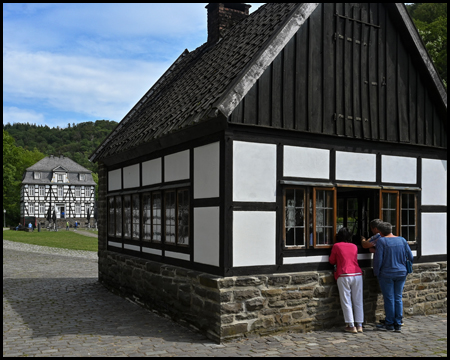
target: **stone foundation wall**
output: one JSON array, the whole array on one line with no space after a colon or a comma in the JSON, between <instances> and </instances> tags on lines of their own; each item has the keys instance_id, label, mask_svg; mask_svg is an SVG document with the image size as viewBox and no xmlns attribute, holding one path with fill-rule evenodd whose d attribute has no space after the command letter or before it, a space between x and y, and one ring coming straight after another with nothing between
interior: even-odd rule
<instances>
[{"instance_id":1,"label":"stone foundation wall","mask_svg":"<svg viewBox=\"0 0 450 360\"><path fill-rule=\"evenodd\" d=\"M211 339L218 342L245 336L256 336L285 331L305 332L344 324L337 286L331 271L324 271L251 276L219 277L169 265L107 251L99 251L99 280L112 291L122 296L127 297L147 308L158 311L169 316L176 321L193 326L204 333ZM420 314L433 314L447 311L447 262L418 264L414 265L414 273L408 276L403 295L405 316ZM372 269L364 269L364 299L365 321L371 322L384 318L383 298Z\"/></svg>"}]
</instances>

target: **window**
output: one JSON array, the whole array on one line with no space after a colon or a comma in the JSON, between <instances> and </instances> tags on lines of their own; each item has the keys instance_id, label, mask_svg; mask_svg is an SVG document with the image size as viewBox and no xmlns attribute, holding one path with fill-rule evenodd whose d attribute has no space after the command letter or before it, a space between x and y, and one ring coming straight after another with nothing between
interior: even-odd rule
<instances>
[{"instance_id":1,"label":"window","mask_svg":"<svg viewBox=\"0 0 450 360\"><path fill-rule=\"evenodd\" d=\"M57 174L57 182L63 182L63 174Z\"/></svg>"},{"instance_id":2,"label":"window","mask_svg":"<svg viewBox=\"0 0 450 360\"><path fill-rule=\"evenodd\" d=\"M28 208L28 212L30 216L33 216L35 211L34 204L35 203L29 203Z\"/></svg>"},{"instance_id":3,"label":"window","mask_svg":"<svg viewBox=\"0 0 450 360\"><path fill-rule=\"evenodd\" d=\"M334 242L336 231L336 190L333 188L323 188L295 187L284 189L284 240L286 248L327 248L332 246Z\"/></svg>"},{"instance_id":4,"label":"window","mask_svg":"<svg viewBox=\"0 0 450 360\"><path fill-rule=\"evenodd\" d=\"M131 237L131 196L129 195L125 195L127 196L123 196L123 235L126 239Z\"/></svg>"},{"instance_id":5,"label":"window","mask_svg":"<svg viewBox=\"0 0 450 360\"><path fill-rule=\"evenodd\" d=\"M92 190L88 187L85 187L85 197L90 197L91 195L91 191L89 190Z\"/></svg>"},{"instance_id":6,"label":"window","mask_svg":"<svg viewBox=\"0 0 450 360\"><path fill-rule=\"evenodd\" d=\"M75 189L75 197L80 197L81 195L81 188L78 186L76 186Z\"/></svg>"},{"instance_id":7,"label":"window","mask_svg":"<svg viewBox=\"0 0 450 360\"><path fill-rule=\"evenodd\" d=\"M63 186L58 186L58 197L63 197L64 193L64 189Z\"/></svg>"},{"instance_id":8,"label":"window","mask_svg":"<svg viewBox=\"0 0 450 360\"><path fill-rule=\"evenodd\" d=\"M122 201L120 196L116 196L115 199L115 212L116 216L115 220L116 228L116 235L117 237L121 237L122 235Z\"/></svg>"},{"instance_id":9,"label":"window","mask_svg":"<svg viewBox=\"0 0 450 360\"><path fill-rule=\"evenodd\" d=\"M381 190L380 201L380 219L388 222L392 224L392 233L403 237L408 241L413 242L417 240L417 193L405 191Z\"/></svg>"},{"instance_id":10,"label":"window","mask_svg":"<svg viewBox=\"0 0 450 360\"><path fill-rule=\"evenodd\" d=\"M114 197L110 197L108 200L108 235L110 236L114 236L115 234L115 210Z\"/></svg>"},{"instance_id":11,"label":"window","mask_svg":"<svg viewBox=\"0 0 450 360\"><path fill-rule=\"evenodd\" d=\"M79 177L79 179L80 181L84 181L86 179L86 175L85 174L81 174L80 172Z\"/></svg>"},{"instance_id":12,"label":"window","mask_svg":"<svg viewBox=\"0 0 450 360\"><path fill-rule=\"evenodd\" d=\"M413 193L401 193L401 217L400 222L401 228L400 235L409 241L416 241L417 235L416 231L416 227L417 219L416 220L417 196Z\"/></svg>"},{"instance_id":13,"label":"window","mask_svg":"<svg viewBox=\"0 0 450 360\"><path fill-rule=\"evenodd\" d=\"M39 196L45 196L45 186L39 186Z\"/></svg>"},{"instance_id":14,"label":"window","mask_svg":"<svg viewBox=\"0 0 450 360\"><path fill-rule=\"evenodd\" d=\"M128 239L139 240L156 243L164 240L167 244L184 246L189 245L190 231L190 194L189 189L173 189L175 190L157 191L141 194L134 194L118 196L112 196L108 198L108 236L123 237Z\"/></svg>"},{"instance_id":15,"label":"window","mask_svg":"<svg viewBox=\"0 0 450 360\"><path fill-rule=\"evenodd\" d=\"M157 192L152 194L152 240L157 241L161 241L162 239L162 210L161 197L161 193Z\"/></svg>"},{"instance_id":16,"label":"window","mask_svg":"<svg viewBox=\"0 0 450 360\"><path fill-rule=\"evenodd\" d=\"M39 172L34 172L34 179L40 179L41 177L41 173Z\"/></svg>"},{"instance_id":17,"label":"window","mask_svg":"<svg viewBox=\"0 0 450 360\"><path fill-rule=\"evenodd\" d=\"M79 216L81 213L81 207L80 203L76 203L75 206L75 214Z\"/></svg>"},{"instance_id":18,"label":"window","mask_svg":"<svg viewBox=\"0 0 450 360\"><path fill-rule=\"evenodd\" d=\"M43 203L39 203L39 214L45 214L45 204Z\"/></svg>"},{"instance_id":19,"label":"window","mask_svg":"<svg viewBox=\"0 0 450 360\"><path fill-rule=\"evenodd\" d=\"M138 194L134 194L133 196L132 194L132 238L136 240L139 240L140 230L140 207L139 196Z\"/></svg>"}]
</instances>

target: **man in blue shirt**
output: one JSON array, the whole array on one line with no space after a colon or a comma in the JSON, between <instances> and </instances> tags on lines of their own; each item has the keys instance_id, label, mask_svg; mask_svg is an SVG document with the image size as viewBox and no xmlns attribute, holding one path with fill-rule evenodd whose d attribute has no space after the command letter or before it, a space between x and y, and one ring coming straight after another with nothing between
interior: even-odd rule
<instances>
[{"instance_id":1,"label":"man in blue shirt","mask_svg":"<svg viewBox=\"0 0 450 360\"><path fill-rule=\"evenodd\" d=\"M384 325L377 325L378 330L401 332L403 309L402 294L407 275L406 260L413 261L413 255L407 243L406 239L392 234L392 224L385 222L381 222L378 226L381 236L376 245L376 257L374 257L374 266L373 264L374 275L378 277L380 287L383 294L386 319Z\"/></svg>"}]
</instances>

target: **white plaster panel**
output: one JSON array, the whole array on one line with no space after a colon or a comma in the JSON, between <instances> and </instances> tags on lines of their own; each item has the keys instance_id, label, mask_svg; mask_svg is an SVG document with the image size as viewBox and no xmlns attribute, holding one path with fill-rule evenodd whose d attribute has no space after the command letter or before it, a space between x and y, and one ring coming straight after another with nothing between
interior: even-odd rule
<instances>
[{"instance_id":1,"label":"white plaster panel","mask_svg":"<svg viewBox=\"0 0 450 360\"><path fill-rule=\"evenodd\" d=\"M329 164L330 151L325 149L321 149L289 146L284 146L283 176L310 178L318 178L329 179Z\"/></svg>"},{"instance_id":2,"label":"white plaster panel","mask_svg":"<svg viewBox=\"0 0 450 360\"><path fill-rule=\"evenodd\" d=\"M190 255L188 254L173 252L169 251L165 251L165 256L168 257L184 260L189 261L190 259Z\"/></svg>"},{"instance_id":3,"label":"white plaster panel","mask_svg":"<svg viewBox=\"0 0 450 360\"><path fill-rule=\"evenodd\" d=\"M219 228L220 224L220 212L219 207L207 207L205 208L194 208L194 239L195 243L194 250L194 262L215 266L219 266L220 236Z\"/></svg>"},{"instance_id":4,"label":"white plaster panel","mask_svg":"<svg viewBox=\"0 0 450 360\"><path fill-rule=\"evenodd\" d=\"M276 253L275 249L276 243L276 212L241 211L233 211L233 267L244 266L269 265L276 265Z\"/></svg>"},{"instance_id":5,"label":"white plaster panel","mask_svg":"<svg viewBox=\"0 0 450 360\"><path fill-rule=\"evenodd\" d=\"M128 188L139 187L140 179L139 168L139 164L135 164L135 165L128 166L123 168L123 186L124 188Z\"/></svg>"},{"instance_id":6,"label":"white plaster panel","mask_svg":"<svg viewBox=\"0 0 450 360\"><path fill-rule=\"evenodd\" d=\"M162 167L161 166L162 162L161 158L157 158L157 159L150 160L142 163L142 184L143 186L161 183L162 179L162 170L161 172Z\"/></svg>"},{"instance_id":7,"label":"white plaster panel","mask_svg":"<svg viewBox=\"0 0 450 360\"><path fill-rule=\"evenodd\" d=\"M184 151L180 152L166 156L164 158L165 164L164 162L165 168L164 174L165 176L165 182L170 181L189 179L189 149Z\"/></svg>"},{"instance_id":8,"label":"white plaster panel","mask_svg":"<svg viewBox=\"0 0 450 360\"><path fill-rule=\"evenodd\" d=\"M108 245L111 246L122 248L122 243L115 242L109 241L108 240Z\"/></svg>"},{"instance_id":9,"label":"white plaster panel","mask_svg":"<svg viewBox=\"0 0 450 360\"><path fill-rule=\"evenodd\" d=\"M162 250L150 248L142 247L142 252L148 253L161 256L162 254Z\"/></svg>"},{"instance_id":10,"label":"white plaster panel","mask_svg":"<svg viewBox=\"0 0 450 360\"><path fill-rule=\"evenodd\" d=\"M140 251L140 246L133 245L129 244L124 244L124 249L126 249L136 251Z\"/></svg>"},{"instance_id":11,"label":"white plaster panel","mask_svg":"<svg viewBox=\"0 0 450 360\"><path fill-rule=\"evenodd\" d=\"M122 185L121 182L121 170L123 169L116 169L118 170L113 170L108 172L108 191L120 190Z\"/></svg>"},{"instance_id":12,"label":"white plaster panel","mask_svg":"<svg viewBox=\"0 0 450 360\"><path fill-rule=\"evenodd\" d=\"M447 255L447 213L422 213L422 230L421 237L422 255Z\"/></svg>"},{"instance_id":13,"label":"white plaster panel","mask_svg":"<svg viewBox=\"0 0 450 360\"><path fill-rule=\"evenodd\" d=\"M336 151L336 180L363 181L376 182L376 155L374 154L357 153Z\"/></svg>"},{"instance_id":14,"label":"white plaster panel","mask_svg":"<svg viewBox=\"0 0 450 360\"><path fill-rule=\"evenodd\" d=\"M270 202L276 202L276 145L272 144L264 144L247 142L233 141L233 201Z\"/></svg>"},{"instance_id":15,"label":"white plaster panel","mask_svg":"<svg viewBox=\"0 0 450 360\"><path fill-rule=\"evenodd\" d=\"M206 198L219 197L219 183L220 161L220 145L219 141L214 143L199 147L194 149L194 198Z\"/></svg>"},{"instance_id":16,"label":"white plaster panel","mask_svg":"<svg viewBox=\"0 0 450 360\"><path fill-rule=\"evenodd\" d=\"M421 198L422 205L447 205L447 160L426 159L422 159L422 200Z\"/></svg>"},{"instance_id":17,"label":"white plaster panel","mask_svg":"<svg viewBox=\"0 0 450 360\"><path fill-rule=\"evenodd\" d=\"M418 183L417 182L417 158L406 157L392 156L382 155L381 164L381 172L382 182L389 183L414 184Z\"/></svg>"}]
</instances>

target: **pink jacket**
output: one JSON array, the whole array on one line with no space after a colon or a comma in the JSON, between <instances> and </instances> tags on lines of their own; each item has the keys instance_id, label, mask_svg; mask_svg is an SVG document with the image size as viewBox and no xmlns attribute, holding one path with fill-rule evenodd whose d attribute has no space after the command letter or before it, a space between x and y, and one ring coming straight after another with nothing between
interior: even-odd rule
<instances>
[{"instance_id":1,"label":"pink jacket","mask_svg":"<svg viewBox=\"0 0 450 360\"><path fill-rule=\"evenodd\" d=\"M340 242L333 245L329 261L332 265L336 264L337 266L335 274L335 279L344 274L355 274L362 273L362 271L358 264L357 257L357 246L351 243Z\"/></svg>"}]
</instances>

